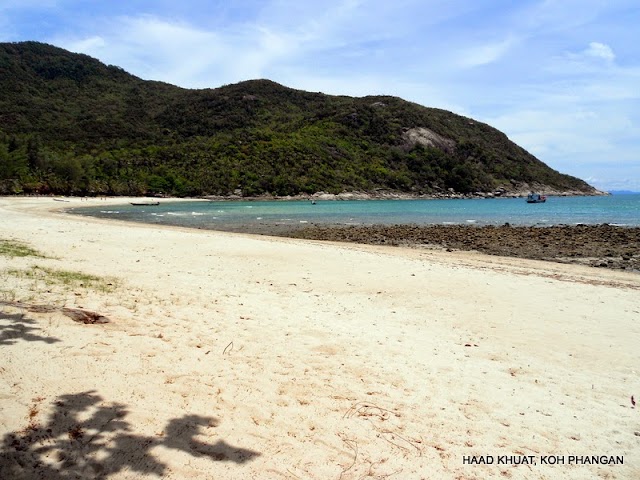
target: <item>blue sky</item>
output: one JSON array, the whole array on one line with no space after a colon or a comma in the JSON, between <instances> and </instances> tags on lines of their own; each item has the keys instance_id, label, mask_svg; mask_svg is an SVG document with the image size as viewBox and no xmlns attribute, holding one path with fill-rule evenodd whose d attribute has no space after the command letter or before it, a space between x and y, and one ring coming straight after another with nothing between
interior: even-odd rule
<instances>
[{"instance_id":1,"label":"blue sky","mask_svg":"<svg viewBox=\"0 0 640 480\"><path fill-rule=\"evenodd\" d=\"M36 40L90 55L145 79L159 80L188 88L212 88L249 79L267 78L287 86L310 91L357 96L376 94L394 95L427 106L446 109L487 123L505 132L513 140L553 168L581 178L601 189L640 189L640 2L633 0L318 0L311 2L287 0L125 0L0 0L0 42Z\"/></svg>"}]
</instances>

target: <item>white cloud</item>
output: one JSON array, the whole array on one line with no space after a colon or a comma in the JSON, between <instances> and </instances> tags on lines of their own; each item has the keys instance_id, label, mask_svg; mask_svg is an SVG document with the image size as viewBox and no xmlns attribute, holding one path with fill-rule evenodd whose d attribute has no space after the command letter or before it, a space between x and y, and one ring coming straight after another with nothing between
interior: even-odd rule
<instances>
[{"instance_id":1,"label":"white cloud","mask_svg":"<svg viewBox=\"0 0 640 480\"><path fill-rule=\"evenodd\" d=\"M615 59L615 55L612 49L607 45L597 42L591 42L588 48L583 52L587 56L603 59L609 62L613 62Z\"/></svg>"},{"instance_id":2,"label":"white cloud","mask_svg":"<svg viewBox=\"0 0 640 480\"><path fill-rule=\"evenodd\" d=\"M115 64L146 79L160 80L186 87L202 88L215 87L225 83L262 76L265 67L280 56L286 56L291 49L295 48L295 42L290 42L265 28L247 27L236 32L211 32L195 28L187 24L174 23L148 16L133 18L121 17L104 29L102 35L76 39L57 39L58 44L66 48L95 56L108 63Z\"/></svg>"},{"instance_id":3,"label":"white cloud","mask_svg":"<svg viewBox=\"0 0 640 480\"><path fill-rule=\"evenodd\" d=\"M549 64L549 71L555 74L594 76L604 72L610 72L619 67L615 65L616 55L611 47L605 44L597 42L591 42L586 48L578 52L566 52L562 55L552 59ZM622 73L621 70L615 73Z\"/></svg>"},{"instance_id":4,"label":"white cloud","mask_svg":"<svg viewBox=\"0 0 640 480\"><path fill-rule=\"evenodd\" d=\"M71 51L81 53L90 53L101 52L107 45L106 41L102 37L98 36L93 36L77 41L73 42L67 45L66 48Z\"/></svg>"},{"instance_id":5,"label":"white cloud","mask_svg":"<svg viewBox=\"0 0 640 480\"><path fill-rule=\"evenodd\" d=\"M640 167L637 167L632 170L627 170L629 177L627 178L612 177L611 172L604 168L597 171L598 175L585 178L585 181L590 184L603 191L618 190L628 190L638 192L640 192Z\"/></svg>"},{"instance_id":6,"label":"white cloud","mask_svg":"<svg viewBox=\"0 0 640 480\"><path fill-rule=\"evenodd\" d=\"M596 176L602 180L597 186L601 188L611 188L609 178L624 178L640 171L640 154L631 148L638 132L637 122L630 116L622 115L615 109L604 108L600 106L597 110L580 110L574 105L575 111L568 105L541 104L537 110L515 111L505 115L486 120L491 124L505 132L510 139L521 146L556 170L582 178ZM640 181L640 176L636 177Z\"/></svg>"},{"instance_id":7,"label":"white cloud","mask_svg":"<svg viewBox=\"0 0 640 480\"><path fill-rule=\"evenodd\" d=\"M332 2L329 7L301 2L294 8L284 2L274 2L269 8L257 9L253 17L215 29L206 28L203 21L192 23L151 16L120 17L112 19L97 19L90 26L92 33L88 35L57 36L51 42L65 48L97 57L106 62L118 65L142 78L160 80L190 88L206 88L253 78L282 76L280 71L319 70L323 62L328 66L337 60L345 60L348 53L362 49L361 44L387 35L372 24L362 26L360 13L367 12L362 1ZM371 54L367 51L362 54L362 61L366 61Z\"/></svg>"},{"instance_id":8,"label":"white cloud","mask_svg":"<svg viewBox=\"0 0 640 480\"><path fill-rule=\"evenodd\" d=\"M511 37L499 42L489 43L484 45L472 47L463 52L458 62L461 67L468 68L486 65L496 62L506 55L513 46L515 42Z\"/></svg>"}]
</instances>

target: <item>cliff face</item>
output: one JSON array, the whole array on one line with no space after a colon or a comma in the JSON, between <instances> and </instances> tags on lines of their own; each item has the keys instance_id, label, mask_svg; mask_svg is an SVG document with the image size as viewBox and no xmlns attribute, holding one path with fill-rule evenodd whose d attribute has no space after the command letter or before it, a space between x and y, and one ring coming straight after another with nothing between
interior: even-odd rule
<instances>
[{"instance_id":1,"label":"cliff face","mask_svg":"<svg viewBox=\"0 0 640 480\"><path fill-rule=\"evenodd\" d=\"M507 138L502 132L469 118L385 96L355 98L298 91L267 80L257 80L205 90L188 90L158 82L144 81L114 66L107 66L94 59L40 43L0 44L0 193L30 192L135 194L214 195L308 194L323 191L335 194L347 191L390 191L407 194L522 192L534 189L549 193L566 192L595 195L597 191L581 180L556 172Z\"/></svg>"}]
</instances>

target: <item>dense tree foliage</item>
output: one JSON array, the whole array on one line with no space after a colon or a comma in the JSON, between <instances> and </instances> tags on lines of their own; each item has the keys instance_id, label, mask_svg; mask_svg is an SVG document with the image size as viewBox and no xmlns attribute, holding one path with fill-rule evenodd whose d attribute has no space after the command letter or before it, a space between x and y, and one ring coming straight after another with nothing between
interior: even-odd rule
<instances>
[{"instance_id":1,"label":"dense tree foliage","mask_svg":"<svg viewBox=\"0 0 640 480\"><path fill-rule=\"evenodd\" d=\"M293 90L267 80L249 81L214 89L188 90L158 82L145 81L85 55L74 54L43 43L0 43L0 193L133 194L161 193L182 196L213 194L228 195L240 189L243 195L312 193L383 189L427 194L451 188L458 192L488 191L515 182L538 182L560 190L592 190L585 182L552 170L491 126L446 111L420 106L395 97L377 96L354 98ZM408 141L406 132L416 128L426 128L450 142L450 149Z\"/></svg>"}]
</instances>

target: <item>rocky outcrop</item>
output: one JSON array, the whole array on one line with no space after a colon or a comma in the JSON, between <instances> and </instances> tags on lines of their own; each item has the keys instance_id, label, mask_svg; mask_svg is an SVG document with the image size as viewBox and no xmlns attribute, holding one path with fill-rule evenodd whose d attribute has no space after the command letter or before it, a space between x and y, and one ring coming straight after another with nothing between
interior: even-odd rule
<instances>
[{"instance_id":1,"label":"rocky outcrop","mask_svg":"<svg viewBox=\"0 0 640 480\"><path fill-rule=\"evenodd\" d=\"M574 226L560 225L545 227L510 226L506 224L501 226L431 225L427 226L409 225L337 226L308 226L288 234L298 238L363 243L380 245L434 247L450 250L474 250L488 254L554 261L640 272L640 228L617 227L610 225L580 225Z\"/></svg>"},{"instance_id":2,"label":"rocky outcrop","mask_svg":"<svg viewBox=\"0 0 640 480\"><path fill-rule=\"evenodd\" d=\"M451 153L455 150L456 142L440 135L427 128L421 127L417 127L406 130L402 135L405 142L405 148L410 149L417 145L421 145L427 147L432 147L437 148L447 153Z\"/></svg>"}]
</instances>

